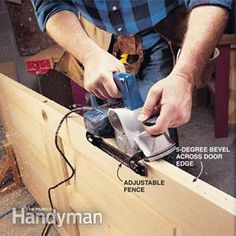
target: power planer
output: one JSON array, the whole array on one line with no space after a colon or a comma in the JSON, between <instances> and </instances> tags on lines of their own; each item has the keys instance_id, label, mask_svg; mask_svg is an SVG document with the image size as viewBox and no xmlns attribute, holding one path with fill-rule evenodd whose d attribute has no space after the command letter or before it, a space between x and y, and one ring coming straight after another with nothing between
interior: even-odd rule
<instances>
[{"instance_id":1,"label":"power planer","mask_svg":"<svg viewBox=\"0 0 236 236\"><path fill-rule=\"evenodd\" d=\"M147 169L141 160L148 161L154 161L166 156L173 152L176 146L172 139L169 136L168 130L164 133L160 135L154 136L149 135L144 129L144 125L154 125L158 116L157 114L151 117L143 123L137 120L137 118L144 104L138 89L137 81L134 75L130 73L114 73L113 76L115 82L122 95L122 100L118 100L92 109L84 113L84 121L87 131L86 136L89 142L101 149L117 160L121 162L138 174L143 176L147 176ZM108 142L106 138L114 138L116 142L116 147Z\"/></svg>"}]
</instances>

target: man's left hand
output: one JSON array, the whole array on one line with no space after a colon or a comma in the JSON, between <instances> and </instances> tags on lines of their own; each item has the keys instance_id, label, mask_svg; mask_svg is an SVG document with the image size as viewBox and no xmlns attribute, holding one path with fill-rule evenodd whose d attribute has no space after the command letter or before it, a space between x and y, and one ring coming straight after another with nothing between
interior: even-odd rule
<instances>
[{"instance_id":1,"label":"man's left hand","mask_svg":"<svg viewBox=\"0 0 236 236\"><path fill-rule=\"evenodd\" d=\"M148 94L143 108L138 118L139 121L144 121L151 117L157 108L160 107L160 114L156 121L155 125L149 127L145 127L146 131L151 135L155 135L163 133L169 128L173 128L178 127L188 122L191 116L192 98L193 85L189 80L182 75L170 74L169 76L153 85L150 90Z\"/></svg>"}]
</instances>

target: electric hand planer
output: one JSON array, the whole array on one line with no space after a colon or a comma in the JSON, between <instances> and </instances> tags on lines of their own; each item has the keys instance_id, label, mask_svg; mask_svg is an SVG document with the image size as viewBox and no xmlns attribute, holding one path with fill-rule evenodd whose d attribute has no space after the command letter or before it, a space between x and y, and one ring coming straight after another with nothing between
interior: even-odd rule
<instances>
[{"instance_id":1,"label":"electric hand planer","mask_svg":"<svg viewBox=\"0 0 236 236\"><path fill-rule=\"evenodd\" d=\"M115 82L122 95L123 107L117 106L113 104L112 108L103 106L101 107L97 107L89 111L84 114L84 120L85 126L88 131L87 134L87 138L90 142L106 152L115 158L121 161L137 173L141 175L146 175L146 170L144 165L139 162L143 159L146 161L153 161L166 156L175 150L175 144L168 135L168 130L163 134L156 136L151 136L145 131L144 126L137 118L144 104L144 103L139 92L138 85L135 76L129 73L114 73L113 76ZM109 137L115 137L117 148L108 144L104 138L108 138ZM143 123L147 125L151 125L155 124L157 116L153 116Z\"/></svg>"},{"instance_id":2,"label":"electric hand planer","mask_svg":"<svg viewBox=\"0 0 236 236\"><path fill-rule=\"evenodd\" d=\"M121 92L125 108L121 108L109 109L109 119L114 129L117 136L118 137L123 134L127 137L129 146L134 147L134 152L141 149L144 154L144 160L149 161L153 161L161 158L166 156L171 153L175 150L175 144L169 136L168 130L162 134L156 136L152 136L147 133L144 129L143 124L137 120L137 118L144 104L144 103L139 92L138 85L136 79L134 75L129 73L114 73L114 80L117 86ZM155 124L158 115L157 113L142 123L146 125L150 126ZM121 142L116 138L119 147L119 143L123 144L125 142Z\"/></svg>"}]
</instances>

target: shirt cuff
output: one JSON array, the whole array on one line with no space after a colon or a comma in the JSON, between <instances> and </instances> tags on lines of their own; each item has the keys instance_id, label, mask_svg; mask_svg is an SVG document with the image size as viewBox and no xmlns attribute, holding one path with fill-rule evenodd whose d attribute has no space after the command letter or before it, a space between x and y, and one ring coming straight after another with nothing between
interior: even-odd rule
<instances>
[{"instance_id":1,"label":"shirt cuff","mask_svg":"<svg viewBox=\"0 0 236 236\"><path fill-rule=\"evenodd\" d=\"M232 9L232 1L234 0L189 0L185 1L186 3L186 7L190 10L191 10L195 7L205 5L214 5L224 7L230 10Z\"/></svg>"},{"instance_id":2,"label":"shirt cuff","mask_svg":"<svg viewBox=\"0 0 236 236\"><path fill-rule=\"evenodd\" d=\"M78 15L78 11L75 6L71 3L64 1L46 1L43 3L37 5L37 3L35 4L33 3L38 1L32 1L35 12L36 17L41 31L45 31L46 29L46 24L49 18L53 15L61 11L66 10L70 11Z\"/></svg>"}]
</instances>

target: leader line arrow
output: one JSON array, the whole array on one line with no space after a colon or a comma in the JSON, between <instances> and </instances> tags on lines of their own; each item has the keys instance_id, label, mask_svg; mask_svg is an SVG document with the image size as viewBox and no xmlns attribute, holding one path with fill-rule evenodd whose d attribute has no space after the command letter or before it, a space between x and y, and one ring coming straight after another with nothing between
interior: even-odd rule
<instances>
[{"instance_id":1,"label":"leader line arrow","mask_svg":"<svg viewBox=\"0 0 236 236\"><path fill-rule=\"evenodd\" d=\"M123 163L121 163L118 165L117 174L117 178L122 182L124 181L120 178L119 174L119 171L122 166Z\"/></svg>"},{"instance_id":2,"label":"leader line arrow","mask_svg":"<svg viewBox=\"0 0 236 236\"><path fill-rule=\"evenodd\" d=\"M195 181L196 183L197 179L199 179L199 178L203 172L203 163L201 160L200 163L201 167L200 172L193 180L194 183Z\"/></svg>"}]
</instances>

